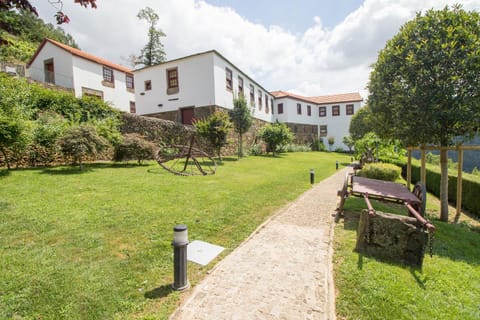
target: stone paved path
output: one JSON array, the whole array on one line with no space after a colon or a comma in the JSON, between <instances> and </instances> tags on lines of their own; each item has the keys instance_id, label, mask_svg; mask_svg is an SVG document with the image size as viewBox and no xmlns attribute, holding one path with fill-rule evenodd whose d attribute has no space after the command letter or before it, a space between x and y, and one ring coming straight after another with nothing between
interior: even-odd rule
<instances>
[{"instance_id":1,"label":"stone paved path","mask_svg":"<svg viewBox=\"0 0 480 320\"><path fill-rule=\"evenodd\" d=\"M334 290L331 261L333 232L333 214L336 207L338 189L342 188L347 169L344 169L315 185L294 201L285 207L259 228L240 246L221 261L207 277L195 287L180 307L171 315L171 319L331 319L335 319L334 300Z\"/></svg>"}]
</instances>

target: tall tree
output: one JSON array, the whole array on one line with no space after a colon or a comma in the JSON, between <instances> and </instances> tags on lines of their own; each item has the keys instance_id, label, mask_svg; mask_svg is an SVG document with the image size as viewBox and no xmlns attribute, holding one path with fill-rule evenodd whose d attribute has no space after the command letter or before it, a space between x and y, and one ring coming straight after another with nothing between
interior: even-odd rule
<instances>
[{"instance_id":1,"label":"tall tree","mask_svg":"<svg viewBox=\"0 0 480 320\"><path fill-rule=\"evenodd\" d=\"M243 157L243 134L247 132L251 127L253 122L251 110L248 108L247 103L242 94L238 98L234 98L233 102L234 106L233 110L229 113L234 127L235 132L238 134L238 158Z\"/></svg>"},{"instance_id":2,"label":"tall tree","mask_svg":"<svg viewBox=\"0 0 480 320\"><path fill-rule=\"evenodd\" d=\"M148 41L144 48L141 50L141 54L139 58L139 63L148 66L156 65L165 61L165 55L164 47L161 41L161 37L165 37L166 35L161 29L157 29L156 26L159 20L158 14L150 7L145 8L140 10L137 16L140 20L146 20L149 25L148 37Z\"/></svg>"},{"instance_id":3,"label":"tall tree","mask_svg":"<svg viewBox=\"0 0 480 320\"><path fill-rule=\"evenodd\" d=\"M453 137L471 137L480 126L480 16L478 12L467 12L457 5L450 8L446 7L442 10L429 10L423 16L420 12L412 21L406 23L395 37L389 41L381 52L370 76L369 88L370 94L368 101L376 120L375 129L380 137L397 137L407 145L435 144L444 147L454 144ZM448 221L448 169L447 150L441 149L441 220Z\"/></svg>"}]
</instances>

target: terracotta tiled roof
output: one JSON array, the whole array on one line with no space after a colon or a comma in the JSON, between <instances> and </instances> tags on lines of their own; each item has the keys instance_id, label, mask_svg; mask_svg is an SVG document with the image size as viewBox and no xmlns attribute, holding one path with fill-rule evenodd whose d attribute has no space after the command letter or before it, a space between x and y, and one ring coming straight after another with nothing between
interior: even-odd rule
<instances>
[{"instance_id":1,"label":"terracotta tiled roof","mask_svg":"<svg viewBox=\"0 0 480 320\"><path fill-rule=\"evenodd\" d=\"M132 70L128 68L111 62L80 50L61 43L51 39L45 38L31 59L27 65L29 67L33 62L46 43L49 42L54 45L65 50L70 53L74 55L82 58L117 70L123 72L128 73L132 73Z\"/></svg>"},{"instance_id":2,"label":"terracotta tiled roof","mask_svg":"<svg viewBox=\"0 0 480 320\"><path fill-rule=\"evenodd\" d=\"M318 104L327 104L336 103L353 102L362 101L363 99L359 93L346 93L344 94L329 95L323 96L310 97L310 99L313 99Z\"/></svg>"},{"instance_id":3,"label":"terracotta tiled roof","mask_svg":"<svg viewBox=\"0 0 480 320\"><path fill-rule=\"evenodd\" d=\"M307 97L287 92L283 91L274 91L270 93L276 98L283 98L288 97L310 103L319 104L329 104L336 103L353 102L362 101L363 99L359 93L350 93L331 95L323 96Z\"/></svg>"}]
</instances>

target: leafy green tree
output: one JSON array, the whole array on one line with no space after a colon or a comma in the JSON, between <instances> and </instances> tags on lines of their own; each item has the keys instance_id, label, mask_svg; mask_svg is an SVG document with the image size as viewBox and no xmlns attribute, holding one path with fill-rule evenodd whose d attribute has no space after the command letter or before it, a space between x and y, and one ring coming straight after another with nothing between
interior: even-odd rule
<instances>
[{"instance_id":1,"label":"leafy green tree","mask_svg":"<svg viewBox=\"0 0 480 320\"><path fill-rule=\"evenodd\" d=\"M271 151L274 157L280 146L285 145L293 141L294 136L293 134L286 124L277 122L272 124L268 124L261 129L259 133L260 138L267 143L268 151Z\"/></svg>"},{"instance_id":2,"label":"leafy green tree","mask_svg":"<svg viewBox=\"0 0 480 320\"><path fill-rule=\"evenodd\" d=\"M471 138L480 126L480 61L480 16L478 12L467 12L457 5L450 8L446 7L442 10L429 10L423 16L420 12L412 21L405 24L394 38L387 42L386 46L380 53L370 76L369 89L369 105L376 118L375 130L380 137L399 138L407 145L417 145L432 144L445 147L453 144L453 138L461 136ZM448 221L448 168L447 151L443 148L440 153L441 173L440 197L441 201L441 220Z\"/></svg>"},{"instance_id":3,"label":"leafy green tree","mask_svg":"<svg viewBox=\"0 0 480 320\"><path fill-rule=\"evenodd\" d=\"M87 124L82 124L80 125L75 125L67 129L64 134L59 140L59 145L64 156L71 159L73 164L79 164L81 170L83 170L83 161L88 157L97 157L108 145L108 141L99 135L98 134L94 126Z\"/></svg>"},{"instance_id":4,"label":"leafy green tree","mask_svg":"<svg viewBox=\"0 0 480 320\"><path fill-rule=\"evenodd\" d=\"M140 10L137 16L140 20L146 20L149 25L148 38L148 42L142 50L139 59L139 63L148 66L156 65L165 61L165 54L164 47L161 41L161 37L165 37L166 35L161 29L157 29L156 26L159 20L158 14L150 7L145 8Z\"/></svg>"},{"instance_id":5,"label":"leafy green tree","mask_svg":"<svg viewBox=\"0 0 480 320\"><path fill-rule=\"evenodd\" d=\"M243 157L243 135L249 130L253 123L252 113L250 109L248 108L247 103L242 94L238 98L234 98L233 102L234 106L233 110L230 113L230 117L232 121L235 132L238 134L238 158Z\"/></svg>"},{"instance_id":6,"label":"leafy green tree","mask_svg":"<svg viewBox=\"0 0 480 320\"><path fill-rule=\"evenodd\" d=\"M142 164L142 161L145 160L154 159L154 156L156 147L154 143L148 141L141 135L134 133L123 135L122 141L115 145L114 156L114 161L137 160L138 164Z\"/></svg>"},{"instance_id":7,"label":"leafy green tree","mask_svg":"<svg viewBox=\"0 0 480 320\"><path fill-rule=\"evenodd\" d=\"M226 112L217 111L205 119L197 120L194 124L196 128L199 135L207 140L210 145L215 151L219 158L222 162L221 149L228 143L227 138L229 132L232 126L229 116Z\"/></svg>"},{"instance_id":8,"label":"leafy green tree","mask_svg":"<svg viewBox=\"0 0 480 320\"><path fill-rule=\"evenodd\" d=\"M345 145L349 148L349 152L352 153L353 147L354 149L355 142L351 136L345 136L342 141L344 145Z\"/></svg>"},{"instance_id":9,"label":"leafy green tree","mask_svg":"<svg viewBox=\"0 0 480 320\"><path fill-rule=\"evenodd\" d=\"M366 105L358 110L358 112L353 115L351 121L350 120L349 132L351 136L354 141L361 139L365 134L369 132L373 132L375 124L373 120L373 115L371 110L368 105Z\"/></svg>"}]
</instances>

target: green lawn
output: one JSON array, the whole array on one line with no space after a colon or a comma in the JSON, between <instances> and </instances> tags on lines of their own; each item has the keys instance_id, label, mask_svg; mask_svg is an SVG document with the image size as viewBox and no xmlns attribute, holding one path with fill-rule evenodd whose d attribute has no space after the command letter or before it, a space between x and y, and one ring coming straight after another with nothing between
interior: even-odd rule
<instances>
[{"instance_id":1,"label":"green lawn","mask_svg":"<svg viewBox=\"0 0 480 320\"><path fill-rule=\"evenodd\" d=\"M438 204L433 204L434 198L429 194L427 205L427 212L437 228L434 241L433 257L425 256L422 270L412 268L380 261L374 258L361 255L353 251L356 241L356 232L358 224L359 211L365 207L364 200L359 198L348 198L345 204L345 219L335 227L335 247L334 260L337 295L336 304L338 319L480 319L480 230L478 223L466 220L458 224L440 222L431 216L438 216L438 213L428 208L438 208ZM402 206L390 207L375 202L373 206L378 210L400 214L406 213ZM452 220L454 215L451 211Z\"/></svg>"},{"instance_id":2,"label":"green lawn","mask_svg":"<svg viewBox=\"0 0 480 320\"><path fill-rule=\"evenodd\" d=\"M79 172L77 168L63 167L0 172L0 319L58 319L167 318L178 304L181 294L172 291L169 287L173 280L173 271L171 242L174 224L185 223L189 228L189 239L207 241L227 248L222 255L226 255L237 246L260 224L276 210L310 188L309 169L314 167L317 181L335 172L335 160L344 163L349 162L350 156L332 153L312 153L285 154L277 157L250 157L237 161L228 158L213 176L179 177L164 171L155 162L144 166L101 164L88 165L86 172ZM189 263L189 279L195 285L214 264L204 267Z\"/></svg>"}]
</instances>

